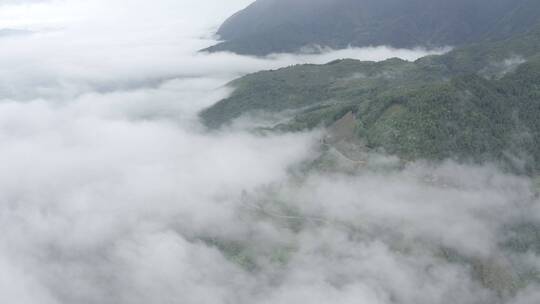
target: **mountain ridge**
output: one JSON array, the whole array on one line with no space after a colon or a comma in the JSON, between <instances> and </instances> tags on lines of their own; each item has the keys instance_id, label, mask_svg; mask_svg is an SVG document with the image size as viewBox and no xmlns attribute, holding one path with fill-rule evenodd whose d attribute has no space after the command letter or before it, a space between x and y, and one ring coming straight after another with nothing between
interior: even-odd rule
<instances>
[{"instance_id":1,"label":"mountain ridge","mask_svg":"<svg viewBox=\"0 0 540 304\"><path fill-rule=\"evenodd\" d=\"M299 0L259 0L227 19L216 33L225 41L204 50L211 52L228 51L246 55L267 55L271 53L298 52L304 47L316 45L338 49L350 46L359 47L378 45L384 45L401 48L424 47L459 46L482 40L499 40L520 33L540 22L540 2L533 0L459 0L450 2L445 0L411 0L407 1L389 0L336 0L332 1L320 0L315 1Z\"/></svg>"},{"instance_id":2,"label":"mountain ridge","mask_svg":"<svg viewBox=\"0 0 540 304\"><path fill-rule=\"evenodd\" d=\"M271 71L264 71L248 75L230 83L235 89L231 96L200 113L202 120L209 128L218 128L243 115L259 111L274 113L293 112L286 122L274 126L275 130L296 131L331 125L351 111L358 118L354 133L367 143L368 148L397 155L404 159L442 159L455 157L462 160L487 161L503 161L505 165L522 172L540 171L540 124L537 119L540 114L540 30L536 29L527 34L499 41L479 43L456 49L446 54L429 56L410 62L394 58L379 62L364 62L350 59L338 60L322 65L298 65Z\"/></svg>"}]
</instances>

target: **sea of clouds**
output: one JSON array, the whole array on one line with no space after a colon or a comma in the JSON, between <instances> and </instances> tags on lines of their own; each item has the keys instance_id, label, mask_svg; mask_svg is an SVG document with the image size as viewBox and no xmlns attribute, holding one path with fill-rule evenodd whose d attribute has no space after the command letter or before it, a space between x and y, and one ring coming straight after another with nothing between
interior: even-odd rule
<instances>
[{"instance_id":1,"label":"sea of clouds","mask_svg":"<svg viewBox=\"0 0 540 304\"><path fill-rule=\"evenodd\" d=\"M236 77L264 69L272 69L299 63L322 63L343 57L377 61L395 56L411 60L433 52L376 47L300 55L278 54L263 58L245 57L227 53L205 54L196 51L215 43L214 30L228 16L248 4L250 0L156 0L47 0L39 1L0 1L0 29L21 30L28 34L0 36L0 303L31 304L104 303L316 303L377 303L430 304L435 303L530 304L539 302L540 244L537 229L540 222L539 199L528 178L505 174L491 166L469 166L450 162L409 164L400 170L361 170L351 173L306 171L301 168L319 156L320 131L290 134L258 134L240 129L209 132L198 122L197 113L230 94L226 84Z\"/></svg>"}]
</instances>

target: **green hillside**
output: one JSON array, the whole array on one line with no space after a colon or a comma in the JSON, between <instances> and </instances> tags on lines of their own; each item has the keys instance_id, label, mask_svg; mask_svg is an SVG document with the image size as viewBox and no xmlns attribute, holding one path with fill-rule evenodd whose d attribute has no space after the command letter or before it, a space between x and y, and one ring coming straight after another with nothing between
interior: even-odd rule
<instances>
[{"instance_id":1,"label":"green hillside","mask_svg":"<svg viewBox=\"0 0 540 304\"><path fill-rule=\"evenodd\" d=\"M217 34L225 41L206 50L211 51L229 51L241 54L262 55L278 52L297 52L305 46L318 45L339 48L350 46L358 46L385 45L403 48L415 47L460 46L479 41L492 39L497 40L525 32L540 21L540 1L534 0L353 0L258 0L248 7L229 18L221 27Z\"/></svg>"},{"instance_id":2,"label":"green hillside","mask_svg":"<svg viewBox=\"0 0 540 304\"><path fill-rule=\"evenodd\" d=\"M539 147L540 121L540 32L536 31L530 34L501 41L473 45L455 50L445 55L424 57L415 62L392 59L381 62L364 62L353 60L341 60L322 65L298 65L274 71L259 72L236 80L230 84L236 89L231 96L201 113L202 121L211 128L217 128L251 112L264 111L278 113L288 110L294 114L287 123L277 126L282 130L299 130L329 125L349 112L355 113L357 118L356 135L367 142L368 147L399 155L406 159L434 159L453 158L476 161L500 161L519 170L529 171L540 169L540 152Z\"/></svg>"}]
</instances>

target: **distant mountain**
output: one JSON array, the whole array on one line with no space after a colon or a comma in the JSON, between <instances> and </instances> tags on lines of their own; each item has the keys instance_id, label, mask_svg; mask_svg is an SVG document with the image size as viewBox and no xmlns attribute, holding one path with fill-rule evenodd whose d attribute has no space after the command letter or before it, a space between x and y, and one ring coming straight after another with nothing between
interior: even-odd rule
<instances>
[{"instance_id":1,"label":"distant mountain","mask_svg":"<svg viewBox=\"0 0 540 304\"><path fill-rule=\"evenodd\" d=\"M278 52L296 52L307 46L325 46L333 48L343 48L349 46L385 45L402 48L452 46L458 46L486 39L497 39L506 38L517 33L524 33L540 21L540 1L536 0L257 0L253 4L229 18L216 33L225 41L206 50L209 51L229 51L241 54L262 55Z\"/></svg>"},{"instance_id":2,"label":"distant mountain","mask_svg":"<svg viewBox=\"0 0 540 304\"><path fill-rule=\"evenodd\" d=\"M230 84L236 89L231 96L201 113L204 123L211 128L219 127L230 122L244 114L260 111L275 113L292 113L289 120L273 127L278 130L292 131L332 125L348 113L354 113L356 123L351 131L371 149L381 149L389 153L398 155L405 159L434 159L455 158L482 161L490 160L497 161L504 160L504 164L530 172L540 170L540 79L540 29L527 34L495 42L485 42L457 49L445 55L424 57L414 62L392 59L381 62L364 62L353 60L339 60L323 65L298 65L274 71L259 72L236 80Z\"/></svg>"},{"instance_id":3,"label":"distant mountain","mask_svg":"<svg viewBox=\"0 0 540 304\"><path fill-rule=\"evenodd\" d=\"M0 37L14 36L27 35L32 34L32 32L27 30L14 29L4 28L0 28Z\"/></svg>"}]
</instances>

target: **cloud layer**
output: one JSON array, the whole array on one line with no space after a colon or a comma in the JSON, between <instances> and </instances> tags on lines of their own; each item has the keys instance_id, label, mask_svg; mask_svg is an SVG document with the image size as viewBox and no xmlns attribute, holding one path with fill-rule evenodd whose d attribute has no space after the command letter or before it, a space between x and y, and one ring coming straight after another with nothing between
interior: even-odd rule
<instances>
[{"instance_id":1,"label":"cloud layer","mask_svg":"<svg viewBox=\"0 0 540 304\"><path fill-rule=\"evenodd\" d=\"M274 55L267 58L251 58L228 54L201 54L196 51L213 43L210 33L226 16L251 2L244 0L215 3L208 1L101 1L58 0L34 3L1 2L0 27L33 30L33 35L0 37L0 226L4 235L0 240L0 302L33 304L96 303L283 303L306 301L314 303L535 303L540 297L536 283L540 260L531 241L520 238L540 221L538 199L528 178L507 175L489 167L473 167L450 163L435 165L417 163L400 170L365 169L346 174L306 170L318 157L319 132L259 135L241 129L207 133L197 120L197 112L229 94L225 84L239 75L304 62L323 63L343 56L376 61L397 56L411 60L430 52L419 50L396 50L383 47L331 51L318 55Z\"/></svg>"}]
</instances>

